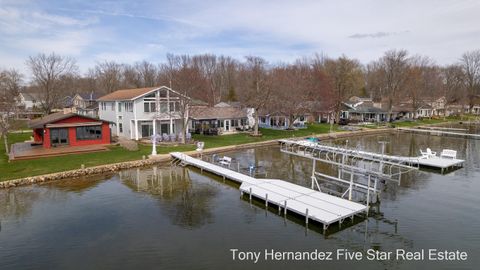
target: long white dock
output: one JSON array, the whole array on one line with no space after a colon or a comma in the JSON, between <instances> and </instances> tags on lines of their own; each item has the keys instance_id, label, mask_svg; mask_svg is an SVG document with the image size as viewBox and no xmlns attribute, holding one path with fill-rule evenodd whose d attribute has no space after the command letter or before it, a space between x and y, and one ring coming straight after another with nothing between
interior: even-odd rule
<instances>
[{"instance_id":1,"label":"long white dock","mask_svg":"<svg viewBox=\"0 0 480 270\"><path fill-rule=\"evenodd\" d=\"M417 128L396 128L399 130L409 132L426 134L438 136L444 136L455 137L471 139L480 139L480 134L476 134L464 133L448 131L436 130L429 130Z\"/></svg>"},{"instance_id":2,"label":"long white dock","mask_svg":"<svg viewBox=\"0 0 480 270\"><path fill-rule=\"evenodd\" d=\"M275 179L260 179L248 176L221 166L200 160L178 152L173 152L169 154L184 163L193 166L239 183L241 183L240 189L243 194L265 201L265 205L274 205L278 206L280 212L282 208L285 214L289 211L305 217L306 224L310 220L316 221L323 224L324 230L326 230L330 224L338 222L341 224L345 218L352 218L357 214L367 211L367 207L361 204L327 194L291 183L286 181Z\"/></svg>"},{"instance_id":3,"label":"long white dock","mask_svg":"<svg viewBox=\"0 0 480 270\"><path fill-rule=\"evenodd\" d=\"M334 146L331 146L305 140L283 140L279 140L280 143L286 145L287 147L294 145L320 151L327 151L341 153L355 157L361 157L361 158L379 162L398 162L397 166L403 164L416 165L440 169L442 172L447 169L457 167L462 167L465 160L453 158L442 158L437 156L426 158L420 156L418 157L412 157L388 155L365 151Z\"/></svg>"}]
</instances>

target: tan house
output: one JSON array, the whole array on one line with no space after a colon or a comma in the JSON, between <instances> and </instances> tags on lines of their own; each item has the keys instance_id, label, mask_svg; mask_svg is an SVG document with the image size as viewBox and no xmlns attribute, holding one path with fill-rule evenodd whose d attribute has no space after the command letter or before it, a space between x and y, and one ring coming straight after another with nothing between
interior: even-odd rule
<instances>
[{"instance_id":1,"label":"tan house","mask_svg":"<svg viewBox=\"0 0 480 270\"><path fill-rule=\"evenodd\" d=\"M189 126L190 132L198 134L213 135L231 134L249 129L249 125L247 109L243 109L238 107L228 106L224 103L220 106L211 107L207 106L194 106L190 107L190 119Z\"/></svg>"}]
</instances>

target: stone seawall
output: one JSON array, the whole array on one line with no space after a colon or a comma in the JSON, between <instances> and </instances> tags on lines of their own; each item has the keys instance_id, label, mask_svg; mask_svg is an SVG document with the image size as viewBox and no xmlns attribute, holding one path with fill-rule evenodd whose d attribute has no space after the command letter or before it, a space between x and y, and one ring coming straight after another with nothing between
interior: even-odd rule
<instances>
[{"instance_id":1,"label":"stone seawall","mask_svg":"<svg viewBox=\"0 0 480 270\"><path fill-rule=\"evenodd\" d=\"M0 189L38 183L69 178L76 178L84 176L114 172L126 169L149 166L155 164L167 162L171 160L170 154L162 154L143 160L138 160L104 165L60 172L42 175L28 177L0 182ZM331 134L320 134L312 135L323 140L334 139L356 136L386 133L394 130L390 129L366 129L359 131L354 131L338 132ZM273 145L279 144L276 138L275 140L266 141L221 147L205 149L202 154L210 154L226 152L249 148ZM195 151L184 152L185 154L198 157L199 153ZM306 137L291 137L290 139L295 138L300 139Z\"/></svg>"},{"instance_id":2,"label":"stone seawall","mask_svg":"<svg viewBox=\"0 0 480 270\"><path fill-rule=\"evenodd\" d=\"M63 179L68 178L77 178L83 176L101 174L109 172L115 172L121 170L140 167L148 166L159 163L166 162L170 160L170 155L162 155L155 159L149 159L109 164L92 167L88 167L83 169L79 169L60 172L43 175L35 176L0 182L0 188L7 188L31 184Z\"/></svg>"}]
</instances>

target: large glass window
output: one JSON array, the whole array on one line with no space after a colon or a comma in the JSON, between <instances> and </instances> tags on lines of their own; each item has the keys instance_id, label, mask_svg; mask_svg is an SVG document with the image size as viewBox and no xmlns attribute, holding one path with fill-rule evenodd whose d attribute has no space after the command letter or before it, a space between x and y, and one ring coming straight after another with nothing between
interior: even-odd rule
<instances>
[{"instance_id":1,"label":"large glass window","mask_svg":"<svg viewBox=\"0 0 480 270\"><path fill-rule=\"evenodd\" d=\"M155 112L156 110L156 106L155 102L144 102L144 112Z\"/></svg>"},{"instance_id":2,"label":"large glass window","mask_svg":"<svg viewBox=\"0 0 480 270\"><path fill-rule=\"evenodd\" d=\"M102 137L102 127L100 126L86 126L82 127L77 127L76 130L76 136L77 140L94 140L101 139Z\"/></svg>"},{"instance_id":3,"label":"large glass window","mask_svg":"<svg viewBox=\"0 0 480 270\"><path fill-rule=\"evenodd\" d=\"M128 112L133 112L133 102L126 102L125 105L125 111Z\"/></svg>"}]
</instances>

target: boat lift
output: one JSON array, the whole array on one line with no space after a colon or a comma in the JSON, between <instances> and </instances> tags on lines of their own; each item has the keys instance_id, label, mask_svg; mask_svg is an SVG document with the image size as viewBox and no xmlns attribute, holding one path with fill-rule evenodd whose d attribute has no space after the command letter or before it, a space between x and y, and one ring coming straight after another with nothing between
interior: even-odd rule
<instances>
[{"instance_id":1,"label":"boat lift","mask_svg":"<svg viewBox=\"0 0 480 270\"><path fill-rule=\"evenodd\" d=\"M418 162L411 159L391 159L383 154L384 152L385 142L381 142L383 147L382 154L378 154L361 151L357 149L352 149L326 145L314 142L303 140L280 140L280 148L281 152L310 159L313 161L311 181L311 188L321 190L317 177L330 181L338 185L347 187L346 191L341 195L342 199L348 195L349 200L353 200L352 191L366 193L367 207L370 202L370 192L377 196L377 200L380 192L378 186L379 180L388 181L393 181L400 185L402 175L419 168ZM316 171L316 162L318 161L333 165L338 167L338 176L332 176ZM360 182L359 179L366 179L366 182ZM344 179L346 175L348 178Z\"/></svg>"}]
</instances>

